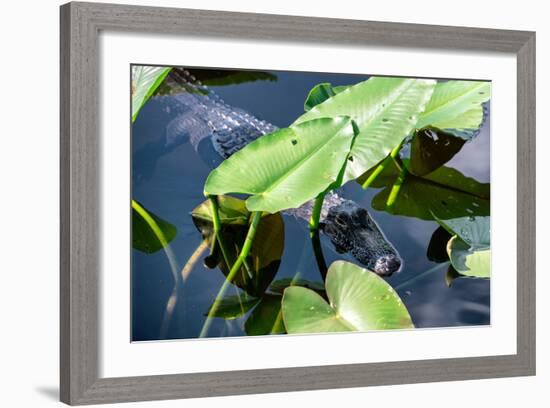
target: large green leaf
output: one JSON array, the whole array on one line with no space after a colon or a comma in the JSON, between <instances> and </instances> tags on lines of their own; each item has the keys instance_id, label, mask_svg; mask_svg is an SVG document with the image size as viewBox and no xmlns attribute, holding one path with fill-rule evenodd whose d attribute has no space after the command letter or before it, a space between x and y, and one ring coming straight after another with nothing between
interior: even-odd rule
<instances>
[{"instance_id":1,"label":"large green leaf","mask_svg":"<svg viewBox=\"0 0 550 408\"><path fill-rule=\"evenodd\" d=\"M490 277L491 261L490 238L490 217L481 217L469 216L451 219L446 219L436 218L437 222L450 233L454 235L447 243L447 251L453 267L459 274L473 277L486 278Z\"/></svg>"},{"instance_id":2,"label":"large green leaf","mask_svg":"<svg viewBox=\"0 0 550 408\"><path fill-rule=\"evenodd\" d=\"M312 108L296 120L294 124L303 122L316 118L343 115L351 117L358 126L359 132L355 140L350 156L350 161L346 167L344 182L358 177L382 160L414 129L419 115L424 109L429 100L435 85L435 80L377 77L373 77L367 80L345 89Z\"/></svg>"},{"instance_id":3,"label":"large green leaf","mask_svg":"<svg viewBox=\"0 0 550 408\"><path fill-rule=\"evenodd\" d=\"M244 326L245 331L248 336L258 335L279 334L286 333L282 319L281 304L282 296L266 294L255 308L247 319Z\"/></svg>"},{"instance_id":4,"label":"large green leaf","mask_svg":"<svg viewBox=\"0 0 550 408\"><path fill-rule=\"evenodd\" d=\"M445 82L439 82L436 86L429 102L420 116L416 124L416 128L420 129L429 126L435 127L465 139L469 139L476 134L482 123L484 118L484 108L482 104L488 101L491 96L491 83L486 81L464 81L453 80Z\"/></svg>"},{"instance_id":5,"label":"large green leaf","mask_svg":"<svg viewBox=\"0 0 550 408\"><path fill-rule=\"evenodd\" d=\"M255 297L261 297L272 281L279 268L284 248L284 224L280 213L274 214L264 214L258 226L253 244L246 260L232 281L236 285ZM248 229L248 222L250 215L245 206L243 200L228 196L218 196L220 221L222 225L222 238L224 242L224 246L227 250L228 262L233 265L242 249ZM192 211L193 223L202 234L204 239L211 243L213 239L212 211L211 202L207 200ZM230 269L226 264L221 253L219 245L217 245L212 255L208 258L209 266L218 266L226 277Z\"/></svg>"},{"instance_id":6,"label":"large green leaf","mask_svg":"<svg viewBox=\"0 0 550 408\"><path fill-rule=\"evenodd\" d=\"M145 208L136 200L132 200L131 204L132 210L132 244L133 248L145 253L154 253L161 249L174 239L177 233L176 227L164 220Z\"/></svg>"},{"instance_id":7,"label":"large green leaf","mask_svg":"<svg viewBox=\"0 0 550 408\"><path fill-rule=\"evenodd\" d=\"M457 170L447 167L440 168L422 177L411 174L407 174L391 211L392 214L408 216L428 220L433 220L434 216L445 219L455 218L465 216L488 215L490 211L490 183L480 183L474 179L465 176ZM387 210L386 204L392 188L399 174L399 169L396 163L391 162L373 182L372 187L385 187L373 199L371 204L374 209L381 211ZM371 172L371 170L358 179L359 184L367 179ZM409 164L404 159L403 165Z\"/></svg>"},{"instance_id":8,"label":"large green leaf","mask_svg":"<svg viewBox=\"0 0 550 408\"><path fill-rule=\"evenodd\" d=\"M205 194L216 195L231 193L251 194L245 202L249 211L262 211L274 213L290 208L295 208L312 199L331 186L338 187L337 182L353 142L354 130L350 118L340 117L316 119L274 132L257 139L227 159L209 174L204 187Z\"/></svg>"},{"instance_id":9,"label":"large green leaf","mask_svg":"<svg viewBox=\"0 0 550 408\"><path fill-rule=\"evenodd\" d=\"M329 83L320 83L313 87L310 91L308 95L304 104L304 110L307 111L311 110L313 107L321 103L351 86L338 86L334 87Z\"/></svg>"},{"instance_id":10,"label":"large green leaf","mask_svg":"<svg viewBox=\"0 0 550 408\"><path fill-rule=\"evenodd\" d=\"M326 280L326 291L330 303L326 302L320 295L309 289L297 286L293 286L286 289L283 296L282 306L284 323L288 333L305 333L376 330L413 328L414 326L408 311L399 296L391 286L375 273L359 267L351 263L343 261L336 261L329 268Z\"/></svg>"},{"instance_id":11,"label":"large green leaf","mask_svg":"<svg viewBox=\"0 0 550 408\"><path fill-rule=\"evenodd\" d=\"M132 122L135 120L140 110L164 79L169 72L171 68L163 67L135 65L132 68Z\"/></svg>"}]
</instances>

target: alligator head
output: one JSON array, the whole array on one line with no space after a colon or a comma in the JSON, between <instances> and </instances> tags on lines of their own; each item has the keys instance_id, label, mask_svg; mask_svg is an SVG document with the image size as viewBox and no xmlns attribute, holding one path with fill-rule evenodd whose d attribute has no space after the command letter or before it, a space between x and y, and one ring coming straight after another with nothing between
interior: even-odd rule
<instances>
[{"instance_id":1,"label":"alligator head","mask_svg":"<svg viewBox=\"0 0 550 408\"><path fill-rule=\"evenodd\" d=\"M355 258L369 269L382 276L389 276L401 268L402 261L397 251L387 239L376 223L370 216L367 210L348 200L344 200L341 204L331 207L322 225L323 232L328 236L339 252L350 252Z\"/></svg>"}]
</instances>

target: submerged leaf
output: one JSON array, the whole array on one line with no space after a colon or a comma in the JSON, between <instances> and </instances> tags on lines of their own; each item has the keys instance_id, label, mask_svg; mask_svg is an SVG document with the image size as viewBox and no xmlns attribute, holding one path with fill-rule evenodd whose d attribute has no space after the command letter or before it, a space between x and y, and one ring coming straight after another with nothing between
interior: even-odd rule
<instances>
[{"instance_id":1,"label":"submerged leaf","mask_svg":"<svg viewBox=\"0 0 550 408\"><path fill-rule=\"evenodd\" d=\"M260 335L279 334L286 333L282 319L281 304L282 295L274 295L266 294L252 312L246 321L244 327L245 331L248 336Z\"/></svg>"},{"instance_id":2,"label":"submerged leaf","mask_svg":"<svg viewBox=\"0 0 550 408\"><path fill-rule=\"evenodd\" d=\"M282 303L283 317L287 332L291 334L302 333L357 331L414 328L409 312L396 292L385 280L374 273L348 262L336 261L329 268L326 280L326 289L330 305L319 294L309 289L297 286L290 287L285 290Z\"/></svg>"},{"instance_id":3,"label":"submerged leaf","mask_svg":"<svg viewBox=\"0 0 550 408\"><path fill-rule=\"evenodd\" d=\"M351 117L357 125L359 132L355 140L350 154L351 160L346 167L346 171L343 182L357 178L382 160L406 137L411 133L417 123L418 115L423 111L431 96L435 85L435 80L380 77L372 77L366 81L350 86L321 103L315 106L296 120L294 124L301 123L316 118L344 115Z\"/></svg>"},{"instance_id":4,"label":"submerged leaf","mask_svg":"<svg viewBox=\"0 0 550 408\"><path fill-rule=\"evenodd\" d=\"M248 225L250 214L246 208L245 203L243 200L229 196L219 196L218 199L219 206L218 213L222 225L237 225L244 226ZM212 204L210 200L206 200L192 211L192 217L199 230L204 233L204 228L212 227ZM209 235L211 231L207 231L205 235Z\"/></svg>"},{"instance_id":5,"label":"submerged leaf","mask_svg":"<svg viewBox=\"0 0 550 408\"><path fill-rule=\"evenodd\" d=\"M285 278L273 282L270 286L270 290L273 292L282 294L287 287L294 286L299 286L311 289L318 292L324 292L325 288L323 283L319 282L314 282L303 279Z\"/></svg>"},{"instance_id":6,"label":"submerged leaf","mask_svg":"<svg viewBox=\"0 0 550 408\"><path fill-rule=\"evenodd\" d=\"M142 252L150 254L158 251L164 247L175 238L177 231L175 226L164 220L145 208L136 200L132 200L132 244L133 248Z\"/></svg>"},{"instance_id":7,"label":"submerged leaf","mask_svg":"<svg viewBox=\"0 0 550 408\"><path fill-rule=\"evenodd\" d=\"M215 312L211 317L217 317L229 320L235 319L245 314L260 302L259 298L247 295L246 293L241 293L243 294L228 296L224 297L219 304ZM211 307L205 315L208 316L210 312Z\"/></svg>"},{"instance_id":8,"label":"submerged leaf","mask_svg":"<svg viewBox=\"0 0 550 408\"><path fill-rule=\"evenodd\" d=\"M418 218L425 220L433 220L434 216L445 219L456 218L465 216L488 215L490 211L490 183L480 183L474 179L465 176L457 170L447 167L442 167L422 177L411 174L407 174L392 209L392 214L400 215ZM391 162L376 179L371 186L376 188L385 187L372 199L372 207L377 210L386 211L386 204L394 183L400 172L396 162ZM362 183L367 179L371 172L371 170L359 178L357 182ZM407 166L407 160L402 161Z\"/></svg>"},{"instance_id":9,"label":"submerged leaf","mask_svg":"<svg viewBox=\"0 0 550 408\"><path fill-rule=\"evenodd\" d=\"M428 174L442 166L454 157L460 150L466 141L463 139L435 128L428 127L416 131L411 142L411 156L408 170L412 173L418 176L422 176Z\"/></svg>"},{"instance_id":10,"label":"submerged leaf","mask_svg":"<svg viewBox=\"0 0 550 408\"><path fill-rule=\"evenodd\" d=\"M447 245L448 241L453 237L447 230L440 226L433 232L427 250L427 257L430 261L440 263L449 261L449 258L447 252Z\"/></svg>"},{"instance_id":11,"label":"submerged leaf","mask_svg":"<svg viewBox=\"0 0 550 408\"><path fill-rule=\"evenodd\" d=\"M354 130L350 119L346 117L319 118L265 135L250 143L227 159L209 174L204 189L206 195L218 195L230 193L251 194L246 201L247 210L255 212L262 211L273 213L291 208L297 208L331 187L339 187L336 184L349 152L354 138Z\"/></svg>"},{"instance_id":12,"label":"submerged leaf","mask_svg":"<svg viewBox=\"0 0 550 408\"><path fill-rule=\"evenodd\" d=\"M253 244L246 260L232 282L250 294L258 297L263 294L272 281L279 268L284 248L284 225L281 214L264 214L258 226ZM247 233L250 214L246 208L243 200L228 196L218 196L220 221L222 225L222 236L224 244L228 251L228 262L233 265L242 249ZM213 240L212 207L209 199L193 210L192 215L194 224L204 237L210 244ZM214 252L208 259L209 265L213 267L218 266L225 275L229 274L229 269L223 258L219 245L216 245Z\"/></svg>"},{"instance_id":13,"label":"submerged leaf","mask_svg":"<svg viewBox=\"0 0 550 408\"><path fill-rule=\"evenodd\" d=\"M155 90L155 95L176 95L185 92L193 93L208 94L210 90L204 86L226 86L258 81L277 81L277 76L269 72L257 71L221 70L217 70L174 67L161 85Z\"/></svg>"},{"instance_id":14,"label":"submerged leaf","mask_svg":"<svg viewBox=\"0 0 550 408\"><path fill-rule=\"evenodd\" d=\"M460 274L452 267L454 266L450 265L449 266L445 275L445 282L446 286L450 288L455 280L461 277L463 277L464 276Z\"/></svg>"},{"instance_id":15,"label":"submerged leaf","mask_svg":"<svg viewBox=\"0 0 550 408\"><path fill-rule=\"evenodd\" d=\"M151 96L164 79L171 69L166 67L133 65L132 70L132 122L134 122L140 110Z\"/></svg>"}]
</instances>

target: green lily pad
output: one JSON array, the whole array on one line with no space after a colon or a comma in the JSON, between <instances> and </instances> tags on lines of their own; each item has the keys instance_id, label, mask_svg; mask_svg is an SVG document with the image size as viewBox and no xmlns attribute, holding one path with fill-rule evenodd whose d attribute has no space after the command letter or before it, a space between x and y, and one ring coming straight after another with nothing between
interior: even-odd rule
<instances>
[{"instance_id":1,"label":"green lily pad","mask_svg":"<svg viewBox=\"0 0 550 408\"><path fill-rule=\"evenodd\" d=\"M133 248L142 252L149 254L154 253L165 247L170 242L174 239L177 233L176 227L145 208L137 200L132 200L131 204L132 208L132 244Z\"/></svg>"},{"instance_id":2,"label":"green lily pad","mask_svg":"<svg viewBox=\"0 0 550 408\"><path fill-rule=\"evenodd\" d=\"M258 226L255 238L248 256L241 268L231 282L251 295L261 297L272 281L279 268L284 248L284 224L280 213L275 214L264 214ZM230 196L218 196L220 221L222 228L222 237L228 252L228 262L233 265L242 249L248 230L248 225L250 214L246 208L244 201ZM192 211L193 223L202 234L204 239L211 243L213 239L212 209L210 200L207 200ZM221 253L219 245L216 245L214 251L208 259L210 266L218 266L226 277L230 269L226 264Z\"/></svg>"},{"instance_id":3,"label":"green lily pad","mask_svg":"<svg viewBox=\"0 0 550 408\"><path fill-rule=\"evenodd\" d=\"M330 117L341 115L349 116L357 125L359 132L354 142L350 157L350 161L346 167L343 182L357 178L385 158L395 146L399 145L414 129L420 114L428 102L435 86L435 80L380 77L372 77L367 80L346 88L313 107L294 122L296 124L305 122L315 118ZM326 87L321 88L326 91Z\"/></svg>"},{"instance_id":4,"label":"green lily pad","mask_svg":"<svg viewBox=\"0 0 550 408\"><path fill-rule=\"evenodd\" d=\"M478 217L470 216L451 219L444 219L436 218L437 222L450 233L454 236L448 241L447 250L453 268L461 275L480 278L489 278L491 270L490 229L490 217Z\"/></svg>"},{"instance_id":5,"label":"green lily pad","mask_svg":"<svg viewBox=\"0 0 550 408\"><path fill-rule=\"evenodd\" d=\"M329 303L313 290L297 286L290 287L285 290L282 303L283 319L288 334L305 333L359 331L414 328L409 312L396 292L383 278L372 272L345 261L336 261L329 268L326 280L326 290Z\"/></svg>"},{"instance_id":6,"label":"green lily pad","mask_svg":"<svg viewBox=\"0 0 550 408\"><path fill-rule=\"evenodd\" d=\"M344 166L354 138L354 131L351 120L346 117L316 119L283 129L264 136L250 143L227 159L209 174L204 189L206 195L218 195L230 193L250 194L246 204L247 209L254 212L261 211L274 213L291 208L296 208L330 188L338 187L337 181Z\"/></svg>"},{"instance_id":7,"label":"green lily pad","mask_svg":"<svg viewBox=\"0 0 550 408\"><path fill-rule=\"evenodd\" d=\"M490 216L467 216L469 217L464 217L448 219L443 219L440 217L436 217L436 221L451 234L456 235L463 241L473 248L484 248L490 246Z\"/></svg>"},{"instance_id":8,"label":"green lily pad","mask_svg":"<svg viewBox=\"0 0 550 408\"><path fill-rule=\"evenodd\" d=\"M472 277L483 278L489 278L491 273L491 252L490 248L486 248L472 249L472 247L457 236L454 236L448 243L448 253L453 267L459 274Z\"/></svg>"},{"instance_id":9,"label":"green lily pad","mask_svg":"<svg viewBox=\"0 0 550 408\"><path fill-rule=\"evenodd\" d=\"M169 72L171 68L164 67L150 66L134 65L132 68L132 123L136 120L138 114L141 109L162 82Z\"/></svg>"}]
</instances>

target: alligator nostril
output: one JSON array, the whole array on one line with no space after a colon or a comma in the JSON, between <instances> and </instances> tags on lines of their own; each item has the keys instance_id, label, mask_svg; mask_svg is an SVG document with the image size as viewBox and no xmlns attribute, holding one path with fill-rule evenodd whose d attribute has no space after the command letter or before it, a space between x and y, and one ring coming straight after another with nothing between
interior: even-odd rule
<instances>
[{"instance_id":1,"label":"alligator nostril","mask_svg":"<svg viewBox=\"0 0 550 408\"><path fill-rule=\"evenodd\" d=\"M378 274L384 276L389 276L400 269L401 265L401 261L397 256L393 255L386 255L377 259L374 270Z\"/></svg>"}]
</instances>

